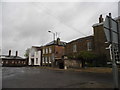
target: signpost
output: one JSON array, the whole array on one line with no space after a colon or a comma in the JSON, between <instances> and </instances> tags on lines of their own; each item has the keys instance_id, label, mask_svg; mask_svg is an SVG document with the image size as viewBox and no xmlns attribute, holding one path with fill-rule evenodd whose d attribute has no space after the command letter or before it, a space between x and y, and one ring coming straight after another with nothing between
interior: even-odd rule
<instances>
[{"instance_id":1,"label":"signpost","mask_svg":"<svg viewBox=\"0 0 120 90\"><path fill-rule=\"evenodd\" d=\"M116 20L112 19L111 14L110 12L108 17L107 15L104 23L104 30L108 44L109 42L110 44L109 48L110 46L110 57L112 61L112 69L113 73L114 87L116 89L118 89L118 69L116 63L116 53L118 53L118 59L120 59L120 53L119 55L120 51L120 30L119 26L120 26L118 22Z\"/></svg>"}]
</instances>

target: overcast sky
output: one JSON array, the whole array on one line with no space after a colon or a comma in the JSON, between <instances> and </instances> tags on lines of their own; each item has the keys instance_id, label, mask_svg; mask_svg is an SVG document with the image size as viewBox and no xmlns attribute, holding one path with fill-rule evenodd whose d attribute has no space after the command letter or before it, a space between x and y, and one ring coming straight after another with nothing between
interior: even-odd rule
<instances>
[{"instance_id":1,"label":"overcast sky","mask_svg":"<svg viewBox=\"0 0 120 90\"><path fill-rule=\"evenodd\" d=\"M12 49L12 54L15 54L15 51L18 50L20 56L23 56L26 49L32 46L40 46L45 44L53 40L53 35L50 33L48 33L48 30L52 30L54 32L58 32L60 37L62 41L68 42L72 40L90 35L93 35L93 31L92 26L93 24L98 23L98 19L100 14L103 14L104 19L106 15L111 12L113 17L117 17L118 15L118 3L116 2L2 2L2 17L1 15L2 23L1 20L0 21L0 26L2 24L2 30L0 31L0 35L2 32L2 40L0 40L0 43L2 43L2 53L4 54L8 54L8 50ZM1 9L0 12L1 14Z\"/></svg>"}]
</instances>

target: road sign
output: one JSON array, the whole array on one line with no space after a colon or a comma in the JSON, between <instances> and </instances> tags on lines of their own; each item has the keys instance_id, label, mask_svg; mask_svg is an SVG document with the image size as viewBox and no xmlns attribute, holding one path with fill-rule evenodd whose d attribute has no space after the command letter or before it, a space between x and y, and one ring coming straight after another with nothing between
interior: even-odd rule
<instances>
[{"instance_id":1,"label":"road sign","mask_svg":"<svg viewBox=\"0 0 120 90\"><path fill-rule=\"evenodd\" d=\"M108 42L111 42L117 44L119 43L119 32L120 32L118 28L120 27L118 22L117 21L113 19L108 16L107 15L104 23L104 31Z\"/></svg>"},{"instance_id":2,"label":"road sign","mask_svg":"<svg viewBox=\"0 0 120 90\"><path fill-rule=\"evenodd\" d=\"M119 55L120 51L119 46L120 48L120 35L119 37L120 33L120 24L119 26L120 23L119 23L113 19L112 20L111 14L110 12L108 17L107 15L105 21L103 25L104 27L104 31L106 36L107 42L108 42L111 44L109 45L110 49L110 57L112 61L112 66L113 74L114 88L118 88L116 89L120 88L118 86L118 69L116 63L117 58L119 61Z\"/></svg>"}]
</instances>

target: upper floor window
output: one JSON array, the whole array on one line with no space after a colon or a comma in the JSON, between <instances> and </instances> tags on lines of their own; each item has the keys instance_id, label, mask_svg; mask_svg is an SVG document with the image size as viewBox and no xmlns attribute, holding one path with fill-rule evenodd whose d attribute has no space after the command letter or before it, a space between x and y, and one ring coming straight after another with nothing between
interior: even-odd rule
<instances>
[{"instance_id":1,"label":"upper floor window","mask_svg":"<svg viewBox=\"0 0 120 90\"><path fill-rule=\"evenodd\" d=\"M52 50L50 46L49 49L49 53L52 53Z\"/></svg>"},{"instance_id":2,"label":"upper floor window","mask_svg":"<svg viewBox=\"0 0 120 90\"><path fill-rule=\"evenodd\" d=\"M43 49L43 54L45 54L45 49Z\"/></svg>"},{"instance_id":3,"label":"upper floor window","mask_svg":"<svg viewBox=\"0 0 120 90\"><path fill-rule=\"evenodd\" d=\"M46 54L48 54L48 48L46 48Z\"/></svg>"},{"instance_id":4,"label":"upper floor window","mask_svg":"<svg viewBox=\"0 0 120 90\"><path fill-rule=\"evenodd\" d=\"M87 49L88 51L92 51L92 42L87 42Z\"/></svg>"},{"instance_id":5,"label":"upper floor window","mask_svg":"<svg viewBox=\"0 0 120 90\"><path fill-rule=\"evenodd\" d=\"M77 47L75 43L73 46L73 52L77 52Z\"/></svg>"}]
</instances>

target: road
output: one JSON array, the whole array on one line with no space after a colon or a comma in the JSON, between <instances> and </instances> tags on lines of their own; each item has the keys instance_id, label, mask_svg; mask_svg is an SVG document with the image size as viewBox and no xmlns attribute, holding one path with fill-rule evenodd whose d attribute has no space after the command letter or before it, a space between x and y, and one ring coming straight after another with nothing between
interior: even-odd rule
<instances>
[{"instance_id":1,"label":"road","mask_svg":"<svg viewBox=\"0 0 120 90\"><path fill-rule=\"evenodd\" d=\"M113 88L113 86L112 73L99 73L81 72L67 71L55 70L43 69L36 67L37 68L33 67L3 67L2 70L2 87L5 88Z\"/></svg>"}]
</instances>

